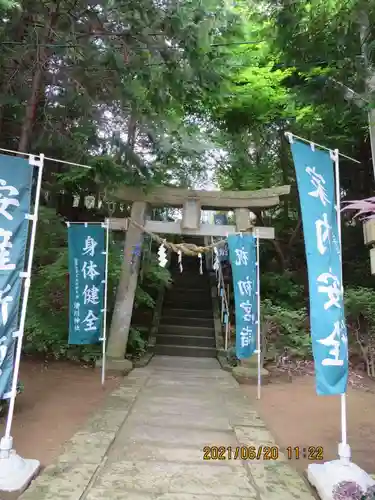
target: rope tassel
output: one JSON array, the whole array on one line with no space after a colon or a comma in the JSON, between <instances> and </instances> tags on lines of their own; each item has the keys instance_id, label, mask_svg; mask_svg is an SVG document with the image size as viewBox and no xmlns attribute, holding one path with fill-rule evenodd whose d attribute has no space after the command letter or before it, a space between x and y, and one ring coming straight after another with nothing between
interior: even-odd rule
<instances>
[{"instance_id":1,"label":"rope tassel","mask_svg":"<svg viewBox=\"0 0 375 500\"><path fill-rule=\"evenodd\" d=\"M203 267L202 254L200 253L199 252L198 257L200 262L199 267L199 272L201 276L203 273Z\"/></svg>"},{"instance_id":2,"label":"rope tassel","mask_svg":"<svg viewBox=\"0 0 375 500\"><path fill-rule=\"evenodd\" d=\"M163 242L161 244L158 251L159 265L159 266L164 268L166 266L167 262L166 249Z\"/></svg>"},{"instance_id":3,"label":"rope tassel","mask_svg":"<svg viewBox=\"0 0 375 500\"><path fill-rule=\"evenodd\" d=\"M181 273L183 272L182 259L182 252L180 249L178 252L178 262L180 270L180 274Z\"/></svg>"},{"instance_id":4,"label":"rope tassel","mask_svg":"<svg viewBox=\"0 0 375 500\"><path fill-rule=\"evenodd\" d=\"M214 259L213 268L215 272L218 272L219 268L219 261L218 250L215 246L214 249Z\"/></svg>"}]
</instances>

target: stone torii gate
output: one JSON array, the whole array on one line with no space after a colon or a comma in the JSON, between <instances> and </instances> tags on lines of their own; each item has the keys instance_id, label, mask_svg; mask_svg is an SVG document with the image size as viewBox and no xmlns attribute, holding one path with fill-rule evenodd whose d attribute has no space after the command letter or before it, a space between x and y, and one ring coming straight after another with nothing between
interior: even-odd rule
<instances>
[{"instance_id":1,"label":"stone torii gate","mask_svg":"<svg viewBox=\"0 0 375 500\"><path fill-rule=\"evenodd\" d=\"M250 214L250 210L259 211L278 206L281 197L290 193L290 186L281 186L275 188L271 188L254 191L208 191L166 187L157 187L147 192L137 188L123 187L114 192L110 196L113 201L132 202L131 219L148 231L160 234L175 234L204 237L224 237L233 232L257 230L261 239L274 239L274 228L264 227L254 227ZM110 227L114 230L127 230L124 249L124 257L112 320L107 349L107 363L110 370L128 371L131 367L130 362L124 359L127 345L138 275L140 259L136 256L137 261L133 264L135 272L131 272L131 264L128 257L132 253L132 249L143 241L143 231L135 225L128 223L127 219L110 218ZM235 214L236 225L217 225L206 223L201 223L201 210L233 210ZM148 216L151 207L170 207L183 209L182 222L167 222L150 220Z\"/></svg>"}]
</instances>

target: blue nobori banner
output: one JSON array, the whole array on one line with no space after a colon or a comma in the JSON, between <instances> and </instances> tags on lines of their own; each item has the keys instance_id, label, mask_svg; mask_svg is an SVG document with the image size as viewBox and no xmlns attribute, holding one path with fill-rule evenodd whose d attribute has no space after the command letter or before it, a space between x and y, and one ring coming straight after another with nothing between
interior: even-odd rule
<instances>
[{"instance_id":1,"label":"blue nobori banner","mask_svg":"<svg viewBox=\"0 0 375 500\"><path fill-rule=\"evenodd\" d=\"M224 262L229 260L229 253L228 244L226 243L217 247L218 253L218 257L220 262ZM215 214L214 217L214 224L217 225L226 225L228 224L228 220L226 215L224 214Z\"/></svg>"},{"instance_id":2,"label":"blue nobori banner","mask_svg":"<svg viewBox=\"0 0 375 500\"><path fill-rule=\"evenodd\" d=\"M25 260L28 238L28 234L33 172L33 165L26 159L3 155L0 155L0 309L1 313L0 320L0 397L5 400L11 397L11 387L14 365L14 356L19 320L19 311Z\"/></svg>"},{"instance_id":3,"label":"blue nobori banner","mask_svg":"<svg viewBox=\"0 0 375 500\"><path fill-rule=\"evenodd\" d=\"M336 200L334 166L332 155L329 151L323 151L294 139L291 147L296 173L301 208L309 281L310 311L310 320L312 345L315 364L316 390L319 395L332 395L346 393L348 374L348 347L343 298L341 250L338 223L339 204Z\"/></svg>"},{"instance_id":4,"label":"blue nobori banner","mask_svg":"<svg viewBox=\"0 0 375 500\"><path fill-rule=\"evenodd\" d=\"M104 300L106 273L105 246L106 236L103 224L70 224L68 228L69 256L70 294L69 333L69 344L95 344L101 340L104 314Z\"/></svg>"},{"instance_id":5,"label":"blue nobori banner","mask_svg":"<svg viewBox=\"0 0 375 500\"><path fill-rule=\"evenodd\" d=\"M243 359L250 357L256 349L258 312L257 301L259 298L257 294L257 275L256 238L250 234L245 234L241 235L231 234L228 238L229 251L232 270L234 295L235 301L236 335L236 358Z\"/></svg>"}]
</instances>

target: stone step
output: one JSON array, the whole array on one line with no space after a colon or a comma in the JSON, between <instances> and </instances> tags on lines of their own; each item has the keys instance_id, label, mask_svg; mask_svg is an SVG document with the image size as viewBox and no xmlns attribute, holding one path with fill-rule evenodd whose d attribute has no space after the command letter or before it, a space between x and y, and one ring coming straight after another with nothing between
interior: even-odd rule
<instances>
[{"instance_id":1,"label":"stone step","mask_svg":"<svg viewBox=\"0 0 375 500\"><path fill-rule=\"evenodd\" d=\"M216 348L204 347L181 346L169 345L160 345L156 344L155 349L155 354L160 355L170 356L193 357L197 357L216 358Z\"/></svg>"},{"instance_id":2,"label":"stone step","mask_svg":"<svg viewBox=\"0 0 375 500\"><path fill-rule=\"evenodd\" d=\"M213 318L190 317L176 316L169 316L163 313L161 320L161 325L175 325L179 326L183 325L188 326L214 328L214 323Z\"/></svg>"},{"instance_id":3,"label":"stone step","mask_svg":"<svg viewBox=\"0 0 375 500\"><path fill-rule=\"evenodd\" d=\"M178 288L191 288L210 289L210 282L208 276L203 276L203 278L198 274L196 275L193 273L189 276L182 277L180 274L176 275L171 274L171 278L174 286Z\"/></svg>"},{"instance_id":4,"label":"stone step","mask_svg":"<svg viewBox=\"0 0 375 500\"><path fill-rule=\"evenodd\" d=\"M180 346L203 347L209 347L214 348L216 344L213 336L208 337L201 335L195 336L189 335L185 336L181 334L174 335L172 334L160 334L160 331L156 337L156 345L167 345Z\"/></svg>"},{"instance_id":5,"label":"stone step","mask_svg":"<svg viewBox=\"0 0 375 500\"><path fill-rule=\"evenodd\" d=\"M171 308L173 309L182 307L189 310L193 311L198 310L208 311L212 317L212 306L211 302L205 301L186 300L182 301L171 298L169 299L167 298L164 302L164 306L169 309ZM189 316L194 316L193 314L189 314Z\"/></svg>"},{"instance_id":6,"label":"stone step","mask_svg":"<svg viewBox=\"0 0 375 500\"><path fill-rule=\"evenodd\" d=\"M167 317L200 318L207 318L212 319L213 315L212 308L210 310L200 309L191 309L182 307L178 308L168 307L163 303L162 317Z\"/></svg>"},{"instance_id":7,"label":"stone step","mask_svg":"<svg viewBox=\"0 0 375 500\"><path fill-rule=\"evenodd\" d=\"M184 297L187 295L193 297L207 299L211 299L211 294L209 289L200 288L194 287L186 287L186 288L174 286L172 285L166 292L166 296L170 295L178 297Z\"/></svg>"},{"instance_id":8,"label":"stone step","mask_svg":"<svg viewBox=\"0 0 375 500\"><path fill-rule=\"evenodd\" d=\"M211 288L208 286L200 286L200 284L195 282L190 283L182 282L180 283L172 283L171 287L167 289L169 291L167 292L172 292L177 289L177 293L188 292L193 291L191 292L196 292L202 294L211 295Z\"/></svg>"},{"instance_id":9,"label":"stone step","mask_svg":"<svg viewBox=\"0 0 375 500\"><path fill-rule=\"evenodd\" d=\"M201 327L181 325L169 325L163 324L163 320L162 320L158 330L158 334L170 334L174 335L197 336L201 336L210 337L214 338L215 333L214 328L205 327Z\"/></svg>"},{"instance_id":10,"label":"stone step","mask_svg":"<svg viewBox=\"0 0 375 500\"><path fill-rule=\"evenodd\" d=\"M186 287L182 286L172 285L172 287L167 291L174 294L184 294L188 293L189 294L211 296L209 287Z\"/></svg>"},{"instance_id":11,"label":"stone step","mask_svg":"<svg viewBox=\"0 0 375 500\"><path fill-rule=\"evenodd\" d=\"M203 296L202 297L198 296L191 295L187 293L184 295L177 295L171 293L165 296L164 302L165 306L173 308L183 307L187 309L208 309L212 311L212 301L211 297Z\"/></svg>"},{"instance_id":12,"label":"stone step","mask_svg":"<svg viewBox=\"0 0 375 500\"><path fill-rule=\"evenodd\" d=\"M182 303L186 302L193 303L195 302L200 303L204 302L205 304L209 304L212 308L212 299L210 293L192 293L188 290L183 293L175 293L173 288L166 292L164 301L167 302L171 300Z\"/></svg>"}]
</instances>

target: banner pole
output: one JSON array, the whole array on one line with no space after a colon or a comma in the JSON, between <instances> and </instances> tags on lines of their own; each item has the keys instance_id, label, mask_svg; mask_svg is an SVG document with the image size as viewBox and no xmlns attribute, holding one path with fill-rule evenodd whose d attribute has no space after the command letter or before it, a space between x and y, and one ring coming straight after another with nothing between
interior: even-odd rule
<instances>
[{"instance_id":1,"label":"banner pole","mask_svg":"<svg viewBox=\"0 0 375 500\"><path fill-rule=\"evenodd\" d=\"M261 329L260 306L260 257L259 259L260 253L260 241L259 234L257 231L256 235L256 239L257 245L256 244L257 262L256 264L257 268L257 343L258 347L257 351L258 365L258 378L257 397L258 401L261 397Z\"/></svg>"},{"instance_id":2,"label":"banner pole","mask_svg":"<svg viewBox=\"0 0 375 500\"><path fill-rule=\"evenodd\" d=\"M108 293L108 274L109 252L109 220L107 217L106 222L106 243L105 266L105 273L104 296L104 307L103 328L102 351L102 378L101 380L103 387L105 383L106 356L106 344L107 322L107 315Z\"/></svg>"},{"instance_id":3,"label":"banner pole","mask_svg":"<svg viewBox=\"0 0 375 500\"><path fill-rule=\"evenodd\" d=\"M315 267L314 274L309 273L309 286L312 278L315 282L315 273L320 273L316 283L310 289L310 309L317 308L311 316L311 335L316 348L315 356L316 390L318 395L335 394L341 397L341 441L338 446L338 459L319 463L310 463L307 468L307 479L317 492L321 499L332 500L334 495L345 496L348 481L356 484L365 493L370 486L375 486L375 481L363 470L351 461L351 451L347 441L347 428L346 399L348 372L348 355L347 336L344 322L341 229L339 158L338 150L329 149L329 154L320 151L319 155L315 154L315 146L310 141L310 147L297 140L293 146L293 135L288 134L295 166L298 187L301 194L305 194L305 200L300 200L305 236L305 246L308 265ZM333 289L334 304L338 309L333 310L331 315L325 317L320 313L322 302L317 300L319 293L326 293L331 302L324 302L324 307L327 311L333 304L330 293ZM310 261L310 255L325 255L325 259L319 259L321 264ZM323 367L341 367L339 372L325 370ZM320 283L329 284L328 277L335 283L327 287L316 286ZM335 348L328 352L319 345ZM321 203L316 204L310 197L319 198ZM330 319L335 322L331 331ZM316 189L310 193L311 185ZM325 187L326 179L329 181ZM328 357L334 355L334 359ZM339 336L339 341L335 340Z\"/></svg>"},{"instance_id":4,"label":"banner pole","mask_svg":"<svg viewBox=\"0 0 375 500\"><path fill-rule=\"evenodd\" d=\"M18 333L11 391L11 395L9 405L5 433L0 446L2 452L8 449L3 444L8 444L10 453L12 446L11 430L14 413L15 401L17 393L17 387L20 364L25 323L27 307L31 281L31 276L35 243L41 188L44 163L44 155L40 153L40 161L33 163L34 156L29 157L30 164L38 167L38 173L35 198L34 207L34 214L30 218L32 221L32 226L30 239L28 261L26 270L19 326Z\"/></svg>"},{"instance_id":5,"label":"banner pole","mask_svg":"<svg viewBox=\"0 0 375 500\"><path fill-rule=\"evenodd\" d=\"M341 200L340 183L339 160L339 150L335 149L332 156L334 161L335 179L336 204L338 235L340 248L341 264L341 292L343 297L344 292L343 283L342 258L342 242L341 219ZM339 445L338 450L339 458L343 463L348 464L350 461L351 452L350 447L347 442L347 420L346 397L346 393L340 395L341 425L341 442Z\"/></svg>"}]
</instances>

